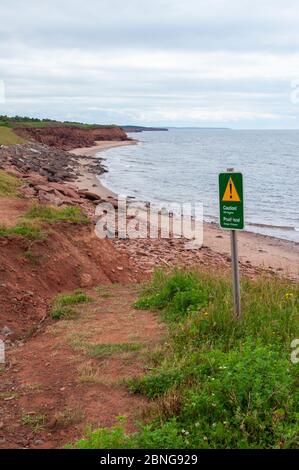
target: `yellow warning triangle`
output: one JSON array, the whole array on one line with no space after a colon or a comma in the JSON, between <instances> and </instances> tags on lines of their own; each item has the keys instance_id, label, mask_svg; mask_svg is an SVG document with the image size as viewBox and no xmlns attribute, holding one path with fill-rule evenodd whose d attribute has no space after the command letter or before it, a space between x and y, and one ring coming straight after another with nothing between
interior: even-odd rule
<instances>
[{"instance_id":1,"label":"yellow warning triangle","mask_svg":"<svg viewBox=\"0 0 299 470\"><path fill-rule=\"evenodd\" d=\"M230 178L223 196L222 201L229 202L240 202L240 198L237 191L235 186L231 177Z\"/></svg>"}]
</instances>

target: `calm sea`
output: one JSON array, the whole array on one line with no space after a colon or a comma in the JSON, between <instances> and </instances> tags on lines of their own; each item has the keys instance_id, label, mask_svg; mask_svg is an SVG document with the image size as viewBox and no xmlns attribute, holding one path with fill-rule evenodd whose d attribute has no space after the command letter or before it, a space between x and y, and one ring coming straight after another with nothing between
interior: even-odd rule
<instances>
[{"instance_id":1,"label":"calm sea","mask_svg":"<svg viewBox=\"0 0 299 470\"><path fill-rule=\"evenodd\" d=\"M140 143L135 146L128 146L111 149L98 154L105 159L109 172L100 178L106 186L123 195L132 196L141 201L149 201L157 205L163 203L202 202L204 206L204 218L208 221L218 222L218 173L232 166L237 171L243 172L244 177L246 230L257 232L299 242L299 131L287 130L247 130L171 129L167 132L147 132L130 134L130 137L138 139Z\"/></svg>"}]
</instances>

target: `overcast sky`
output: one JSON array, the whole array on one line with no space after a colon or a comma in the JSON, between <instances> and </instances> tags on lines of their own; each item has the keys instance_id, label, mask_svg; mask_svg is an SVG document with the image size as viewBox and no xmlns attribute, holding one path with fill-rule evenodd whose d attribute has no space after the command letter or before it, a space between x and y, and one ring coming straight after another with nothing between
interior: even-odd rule
<instances>
[{"instance_id":1,"label":"overcast sky","mask_svg":"<svg viewBox=\"0 0 299 470\"><path fill-rule=\"evenodd\" d=\"M0 3L0 114L16 114L103 123L184 126L223 126L239 128L299 128L299 0L86 0L63 0L39 1L10 0ZM5 87L5 102L1 97Z\"/></svg>"}]
</instances>

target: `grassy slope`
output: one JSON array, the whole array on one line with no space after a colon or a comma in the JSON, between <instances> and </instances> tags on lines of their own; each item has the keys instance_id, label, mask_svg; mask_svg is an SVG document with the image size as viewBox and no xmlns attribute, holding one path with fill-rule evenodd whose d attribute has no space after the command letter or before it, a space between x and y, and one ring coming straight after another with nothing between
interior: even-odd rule
<instances>
[{"instance_id":1,"label":"grassy slope","mask_svg":"<svg viewBox=\"0 0 299 470\"><path fill-rule=\"evenodd\" d=\"M15 134L11 128L0 126L0 145L8 145L21 144L25 142L25 140Z\"/></svg>"},{"instance_id":2,"label":"grassy slope","mask_svg":"<svg viewBox=\"0 0 299 470\"><path fill-rule=\"evenodd\" d=\"M0 197L18 197L19 195L19 191L20 183L18 179L12 176L1 170L0 171ZM0 136L1 134L1 128L0 130Z\"/></svg>"},{"instance_id":3,"label":"grassy slope","mask_svg":"<svg viewBox=\"0 0 299 470\"><path fill-rule=\"evenodd\" d=\"M290 362L291 342L299 336L299 287L274 278L258 279L254 281L244 280L242 285L243 319L237 323L231 316L231 289L229 280L204 273L179 271L169 275L158 273L137 304L137 308L161 310L163 320L169 325L169 339L152 358L151 372L140 379L130 382L131 392L144 394L152 400L153 408L146 425L141 425L138 433L126 434L122 423L111 429L102 428L89 434L74 446L81 448L256 448L296 448L299 444L299 382L298 365Z\"/></svg>"},{"instance_id":4,"label":"grassy slope","mask_svg":"<svg viewBox=\"0 0 299 470\"><path fill-rule=\"evenodd\" d=\"M53 224L62 222L66 222L76 224L88 224L89 220L85 214L81 211L80 207L69 206L61 208L36 204L33 204L27 213L22 217L17 225L13 227L7 227L0 222L0 238L8 237L15 235L32 240L40 240L46 237L47 233L44 229L43 224ZM14 196L17 194L7 193L7 187L3 184L3 180L6 184L8 175L0 171L0 194ZM13 184L17 178L10 177Z\"/></svg>"}]
</instances>

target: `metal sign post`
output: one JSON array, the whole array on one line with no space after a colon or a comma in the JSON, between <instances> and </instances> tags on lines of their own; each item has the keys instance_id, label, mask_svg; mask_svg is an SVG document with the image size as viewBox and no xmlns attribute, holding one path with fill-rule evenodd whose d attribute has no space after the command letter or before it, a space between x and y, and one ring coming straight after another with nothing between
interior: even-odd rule
<instances>
[{"instance_id":1,"label":"metal sign post","mask_svg":"<svg viewBox=\"0 0 299 470\"><path fill-rule=\"evenodd\" d=\"M238 258L237 234L237 233L234 229L231 232L231 252L232 274L233 295L234 301L234 312L236 317L239 318L241 317L241 306L240 283L239 269Z\"/></svg>"},{"instance_id":2,"label":"metal sign post","mask_svg":"<svg viewBox=\"0 0 299 470\"><path fill-rule=\"evenodd\" d=\"M226 173L219 174L219 197L220 219L220 228L231 230L231 250L232 272L233 295L234 303L234 313L237 318L241 318L241 306L240 283L238 257L237 234L237 230L244 230L244 216L243 193L243 177L241 173L234 173L234 168L229 168Z\"/></svg>"}]
</instances>

